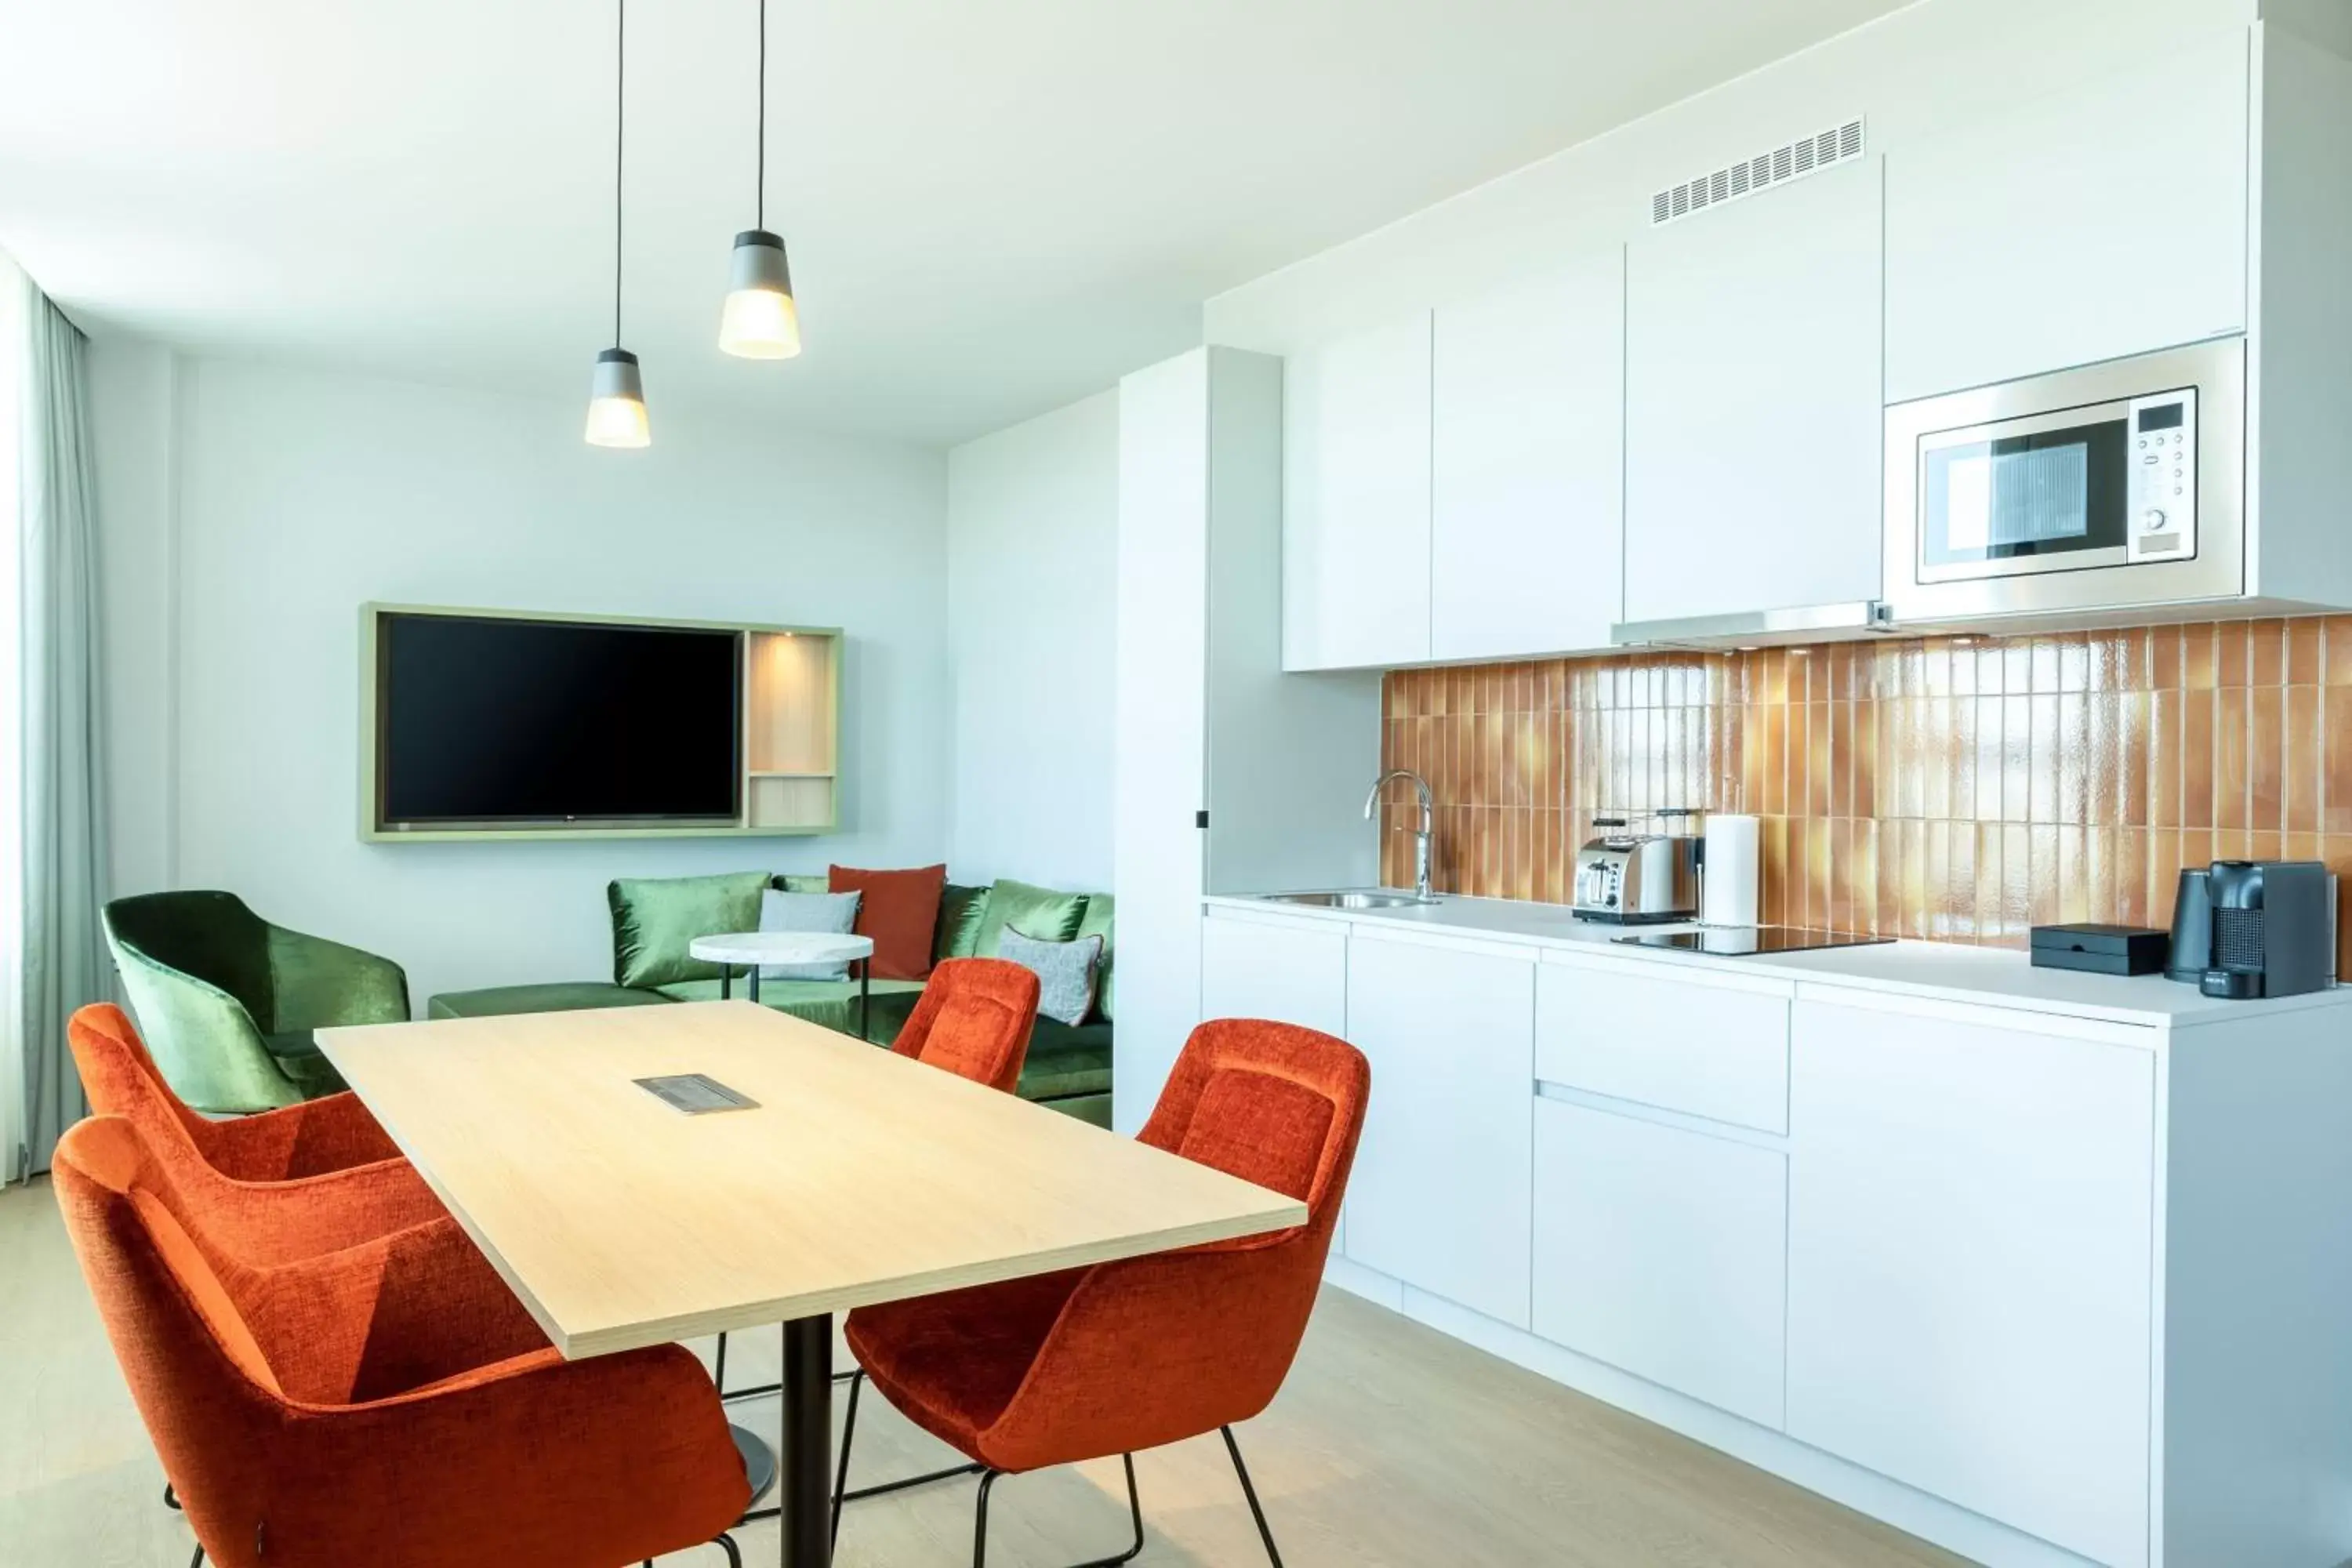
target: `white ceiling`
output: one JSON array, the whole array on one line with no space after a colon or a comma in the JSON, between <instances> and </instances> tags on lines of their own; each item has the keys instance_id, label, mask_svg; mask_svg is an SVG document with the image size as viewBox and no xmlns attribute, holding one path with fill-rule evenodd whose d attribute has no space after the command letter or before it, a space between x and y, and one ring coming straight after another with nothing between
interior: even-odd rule
<instances>
[{"instance_id":1,"label":"white ceiling","mask_svg":"<svg viewBox=\"0 0 2352 1568\"><path fill-rule=\"evenodd\" d=\"M1120 374L1197 342L1201 300L1889 10L1900 0L772 0L769 216L789 244L808 348L786 365L730 361L714 344L730 237L751 225L755 0L639 0L631 14L626 344L641 354L656 423L719 404L798 424L946 444L1106 387ZM578 0L0 0L0 243L87 325L152 334L192 347L583 399L593 354L610 341L613 5Z\"/></svg>"}]
</instances>

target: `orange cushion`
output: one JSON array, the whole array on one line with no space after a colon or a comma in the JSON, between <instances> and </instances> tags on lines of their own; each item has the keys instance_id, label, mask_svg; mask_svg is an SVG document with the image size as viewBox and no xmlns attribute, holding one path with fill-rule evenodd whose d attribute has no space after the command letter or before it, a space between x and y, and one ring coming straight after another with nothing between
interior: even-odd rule
<instances>
[{"instance_id":1,"label":"orange cushion","mask_svg":"<svg viewBox=\"0 0 2352 1568\"><path fill-rule=\"evenodd\" d=\"M1177 1152L1184 1157L1295 1198L1304 1199L1309 1192L1335 1110L1328 1097L1290 1079L1230 1067L1214 1072L1206 1082Z\"/></svg>"},{"instance_id":2,"label":"orange cushion","mask_svg":"<svg viewBox=\"0 0 2352 1568\"><path fill-rule=\"evenodd\" d=\"M929 976L947 868L942 864L919 868L889 870L860 869L835 865L830 868L829 887L834 893L856 891L861 894L853 931L875 941L870 973L876 978L919 980Z\"/></svg>"}]
</instances>

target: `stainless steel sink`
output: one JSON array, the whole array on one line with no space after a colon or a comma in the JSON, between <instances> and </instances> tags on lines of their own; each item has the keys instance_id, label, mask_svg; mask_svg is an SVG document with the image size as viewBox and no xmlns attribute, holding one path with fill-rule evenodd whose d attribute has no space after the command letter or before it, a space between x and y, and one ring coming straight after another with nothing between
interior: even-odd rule
<instances>
[{"instance_id":1,"label":"stainless steel sink","mask_svg":"<svg viewBox=\"0 0 2352 1568\"><path fill-rule=\"evenodd\" d=\"M1434 905L1438 900L1434 898L1424 899L1412 893L1381 891L1308 891L1263 895L1265 900L1308 907L1358 910Z\"/></svg>"}]
</instances>

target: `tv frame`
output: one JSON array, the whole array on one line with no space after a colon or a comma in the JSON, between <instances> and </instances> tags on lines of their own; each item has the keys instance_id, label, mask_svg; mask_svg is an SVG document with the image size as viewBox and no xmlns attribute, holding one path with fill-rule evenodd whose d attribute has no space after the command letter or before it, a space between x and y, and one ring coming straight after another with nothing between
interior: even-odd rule
<instances>
[{"instance_id":1,"label":"tv frame","mask_svg":"<svg viewBox=\"0 0 2352 1568\"><path fill-rule=\"evenodd\" d=\"M806 836L836 831L839 813L839 716L843 634L840 628L777 624L369 602L360 607L360 833L363 842L392 843ZM384 818L381 738L383 715L383 621L392 616L510 620L549 624L729 632L738 637L736 689L739 710L738 810L734 822L625 819L403 826ZM821 731L824 768L786 772L757 768L755 729L779 715L759 711L759 704L781 700L755 674L753 665L762 638L820 639L824 646L824 673L814 698L822 711L796 715ZM761 821L762 783L822 792L823 814L804 813L781 822Z\"/></svg>"}]
</instances>

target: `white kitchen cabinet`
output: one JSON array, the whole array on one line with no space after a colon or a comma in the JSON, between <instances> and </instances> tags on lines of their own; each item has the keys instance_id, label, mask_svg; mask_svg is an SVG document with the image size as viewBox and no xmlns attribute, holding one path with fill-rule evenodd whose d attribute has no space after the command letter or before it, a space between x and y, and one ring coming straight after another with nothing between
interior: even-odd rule
<instances>
[{"instance_id":1,"label":"white kitchen cabinet","mask_svg":"<svg viewBox=\"0 0 2352 1568\"><path fill-rule=\"evenodd\" d=\"M2199 33L2190 44L2141 58L2126 71L2068 84L2064 92L1969 121L1961 130L1890 153L1886 161L1886 399L1897 402L2168 347L2243 330L2247 322L2249 35L2234 26Z\"/></svg>"},{"instance_id":2,"label":"white kitchen cabinet","mask_svg":"<svg viewBox=\"0 0 2352 1568\"><path fill-rule=\"evenodd\" d=\"M2003 1026L1953 1016L1800 999L1793 1022L1788 1304L1787 1429L1790 1436L2117 1568L2148 1563L2155 1200L2156 1054L2140 1046Z\"/></svg>"},{"instance_id":3,"label":"white kitchen cabinet","mask_svg":"<svg viewBox=\"0 0 2352 1568\"><path fill-rule=\"evenodd\" d=\"M1534 963L1502 951L1368 936L1359 927L1350 941L1346 1007L1349 1037L1369 1058L1373 1085L1348 1200L1347 1257L1363 1266L1517 1328L1528 1326Z\"/></svg>"},{"instance_id":4,"label":"white kitchen cabinet","mask_svg":"<svg viewBox=\"0 0 2352 1568\"><path fill-rule=\"evenodd\" d=\"M1383 667L1427 660L1431 651L1431 314L1426 309L1388 324L1332 340L1286 360L1283 393L1283 666L1289 671Z\"/></svg>"},{"instance_id":5,"label":"white kitchen cabinet","mask_svg":"<svg viewBox=\"0 0 2352 1568\"><path fill-rule=\"evenodd\" d=\"M1296 1024L1343 1038L1346 1035L1348 941L1345 929L1326 922L1263 921L1213 915L1202 922L1202 1009L1203 1018L1250 1017Z\"/></svg>"},{"instance_id":6,"label":"white kitchen cabinet","mask_svg":"<svg viewBox=\"0 0 2352 1568\"><path fill-rule=\"evenodd\" d=\"M1542 1337L1768 1426L1782 1425L1788 1156L1782 1152L1546 1098L1534 1103L1533 1330Z\"/></svg>"},{"instance_id":7,"label":"white kitchen cabinet","mask_svg":"<svg viewBox=\"0 0 2352 1568\"><path fill-rule=\"evenodd\" d=\"M1833 169L1637 237L1627 248L1624 616L1631 622L1702 617L1874 599L1881 593L1882 299L1882 169L1875 157Z\"/></svg>"},{"instance_id":8,"label":"white kitchen cabinet","mask_svg":"<svg viewBox=\"0 0 2352 1568\"><path fill-rule=\"evenodd\" d=\"M1787 1133L1789 1020L1792 988L1786 982L1666 972L1622 963L1551 961L1538 973L1536 1070L1538 1079L1603 1096L1779 1134Z\"/></svg>"},{"instance_id":9,"label":"white kitchen cabinet","mask_svg":"<svg viewBox=\"0 0 2352 1568\"><path fill-rule=\"evenodd\" d=\"M1623 263L1622 247L1610 247L1535 282L1438 308L1435 313L1432 411L1431 652L1436 659L1513 658L1606 647L1612 624L1622 618Z\"/></svg>"}]
</instances>

